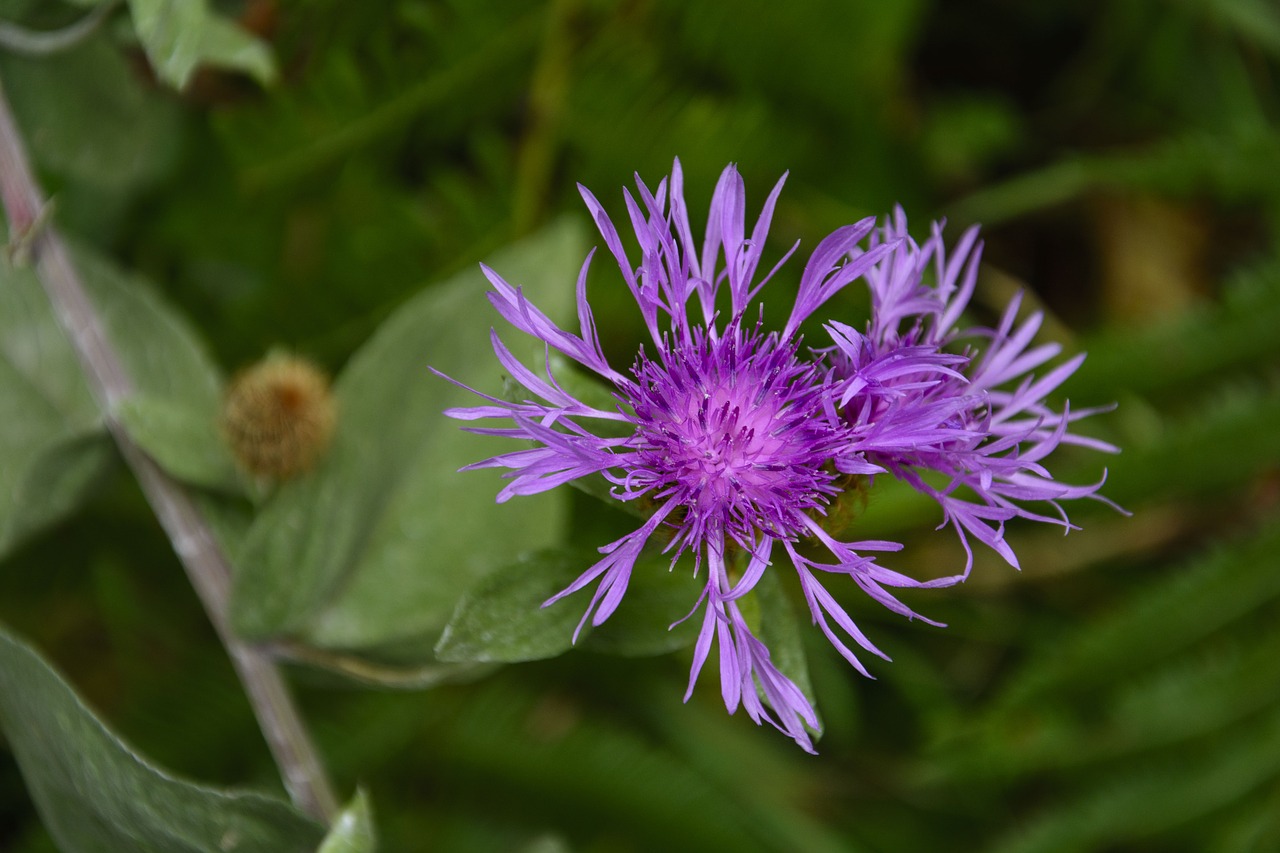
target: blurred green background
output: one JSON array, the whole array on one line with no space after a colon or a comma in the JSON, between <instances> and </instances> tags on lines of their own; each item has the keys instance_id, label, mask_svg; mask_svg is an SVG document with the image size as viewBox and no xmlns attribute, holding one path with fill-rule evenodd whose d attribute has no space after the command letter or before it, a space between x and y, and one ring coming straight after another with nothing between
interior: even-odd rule
<instances>
[{"instance_id":1,"label":"blurred green background","mask_svg":"<svg viewBox=\"0 0 1280 853\"><path fill-rule=\"evenodd\" d=\"M1117 458L1062 452L1051 467L1065 480L1093 480L1109 467L1107 494L1135 513L1127 519L1098 504L1071 508L1082 533L1013 529L1021 574L983 553L965 587L909 595L909 604L950 627L910 625L843 589L851 613L893 660L862 680L812 630L804 641L826 731L815 759L739 714L731 719L707 684L682 706L687 655L623 659L584 649L420 691L367 691L301 666L290 671L340 789L369 791L384 850L730 850L1266 851L1280 849L1280 8L1267 0L1178 0L763 3L434 0L246 0L213 5L270 44L280 73L274 84L203 68L180 94L156 81L122 14L77 49L44 59L0 54L0 74L65 232L148 279L196 328L225 375L284 345L335 371L409 298L564 216L586 223L574 182L589 186L617 219L634 171L652 185L681 157L695 223L724 164L739 164L754 212L779 174L790 171L771 236L774 257L799 238L803 253L834 227L902 205L919 236L944 215L951 235L980 222L987 242L974 316L988 319L1021 287L1050 315L1044 335L1091 356L1065 390L1074 406L1120 404L1083 428L1125 448ZM140 492L119 464L98 478L81 508L1 558L0 620L33 641L123 737L167 769L211 783L279 789L274 769L230 666ZM935 511L889 489L868 508L864 530L908 543L896 567L928 577L954 571L964 558ZM0 759L0 849L29 853L55 849L33 810L15 762ZM592 301L615 363L627 364L644 329L619 279L597 272ZM84 13L64 3L4 0L0 17L34 28L56 28ZM618 524L575 493L569 527L587 548ZM417 363L400 367L415 382L437 382ZM795 287L799 261L770 288ZM472 323L482 345L491 318Z\"/></svg>"}]
</instances>

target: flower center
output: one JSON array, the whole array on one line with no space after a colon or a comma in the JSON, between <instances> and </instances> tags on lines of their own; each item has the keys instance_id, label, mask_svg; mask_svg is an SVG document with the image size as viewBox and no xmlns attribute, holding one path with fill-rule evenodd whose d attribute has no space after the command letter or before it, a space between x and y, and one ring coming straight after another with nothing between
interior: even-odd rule
<instances>
[{"instance_id":1,"label":"flower center","mask_svg":"<svg viewBox=\"0 0 1280 853\"><path fill-rule=\"evenodd\" d=\"M642 354L633 371L638 383L632 404L638 423L635 440L640 456L643 486L656 488L655 500L674 499L685 510L684 525L699 529L714 522L741 539L751 539L756 530L773 536L794 536L799 530L798 514L825 503L834 490L831 474L823 468L837 434L823 413L821 391L812 366L796 359L794 345L780 345L776 335L762 336L730 327L721 338L712 341L699 331L690 342L679 344L663 354L661 364L649 360Z\"/></svg>"}]
</instances>

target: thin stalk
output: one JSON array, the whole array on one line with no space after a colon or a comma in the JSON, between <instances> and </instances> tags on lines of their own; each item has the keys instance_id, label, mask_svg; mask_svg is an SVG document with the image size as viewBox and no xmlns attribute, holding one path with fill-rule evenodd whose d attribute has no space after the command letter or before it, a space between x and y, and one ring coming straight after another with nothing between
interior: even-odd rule
<instances>
[{"instance_id":1,"label":"thin stalk","mask_svg":"<svg viewBox=\"0 0 1280 853\"><path fill-rule=\"evenodd\" d=\"M191 495L152 461L127 434L116 415L119 404L131 396L134 386L86 293L63 240L42 214L46 207L3 90L0 85L0 194L8 221L14 254L33 258L40 279L84 369L90 387L103 411L107 427L153 508L236 669L291 798L300 809L328 824L338 812L338 803L314 745L279 669L268 656L234 636L228 621L231 569L207 522Z\"/></svg>"},{"instance_id":2,"label":"thin stalk","mask_svg":"<svg viewBox=\"0 0 1280 853\"><path fill-rule=\"evenodd\" d=\"M62 29L47 31L29 30L12 23L0 21L0 48L29 56L46 56L73 48L92 35L119 5L119 0L112 0L101 4L74 23Z\"/></svg>"}]
</instances>

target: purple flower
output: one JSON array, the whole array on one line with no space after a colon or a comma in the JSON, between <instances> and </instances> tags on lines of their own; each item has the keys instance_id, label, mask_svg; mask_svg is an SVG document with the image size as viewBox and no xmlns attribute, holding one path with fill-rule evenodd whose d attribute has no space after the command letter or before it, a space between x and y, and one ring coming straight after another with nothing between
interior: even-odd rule
<instances>
[{"instance_id":1,"label":"purple flower","mask_svg":"<svg viewBox=\"0 0 1280 853\"><path fill-rule=\"evenodd\" d=\"M836 467L849 474L866 475L887 472L940 503L944 521L956 530L967 554L965 577L973 564L969 535L990 547L1016 568L1018 559L1004 539L1004 523L1015 516L1074 529L1058 501L1097 495L1102 482L1075 487L1055 482L1041 461L1060 444L1073 444L1116 453L1113 445L1069 432L1070 423L1108 408L1054 411L1043 401L1081 365L1085 355L1079 354L1037 376L1031 373L1059 355L1061 347L1054 343L1031 345L1044 317L1039 311L1017 324L1021 295L1011 301L996 328L957 330L956 326L973 293L981 250L976 227L966 231L948 256L938 223L922 246L908 237L904 213L900 209L870 238L872 247L891 247L865 275L872 296L872 313L865 334L837 321L827 326L835 345L827 354L835 370L836 403L852 437L837 456ZM888 366L909 364L927 354L943 359L931 374L897 373ZM1052 517L1028 508L1027 503L1043 503L1055 511ZM941 476L941 481L925 479L929 471Z\"/></svg>"},{"instance_id":2,"label":"purple flower","mask_svg":"<svg viewBox=\"0 0 1280 853\"><path fill-rule=\"evenodd\" d=\"M844 478L831 463L838 458L848 473L872 470L868 449L882 445L899 452L926 441L941 446L944 428L933 414L953 404L932 405L929 419L905 413L886 426L864 425L835 411L838 399L847 413L863 399L852 388L860 376L878 388L923 389L954 379L963 359L929 346L893 345L879 352L857 353L856 369L833 390L830 367L800 351L799 325L843 287L896 256L898 241L883 239L864 252L857 245L875 228L872 218L837 230L818 245L804 268L789 319L781 332L764 330L749 306L795 248L765 275L757 277L770 220L785 177L775 186L749 235L746 231L744 185L734 166L726 168L716 186L701 246L694 242L678 162L653 193L637 178L638 199L624 190L627 212L642 256L634 267L611 220L588 189L580 192L642 315L654 348L641 347L629 371L612 368L603 354L584 287L594 250L584 263L577 281L578 334L561 329L494 271L484 267L493 306L510 325L546 343L548 367L538 372L523 366L493 333L495 355L528 396L517 403L481 394L488 404L446 412L457 419L499 422L471 431L522 439L532 444L467 467L504 469L509 480L497 500L544 491L587 475L602 474L618 501L641 501L651 513L639 529L599 549L603 557L547 604L595 584L581 624L605 622L623 599L635 562L647 544L662 541L673 562L688 551L707 582L691 613L703 608L686 701L710 652L717 645L723 699L731 714L741 704L756 723L767 720L812 752L808 729L818 728L816 713L800 689L777 668L765 646L752 632L738 602L753 588L781 550L795 569L814 620L844 657L865 674L866 670L838 634L837 627L864 649L882 656L818 579L826 574L849 575L860 588L895 612L916 617L889 589L953 584L955 577L922 583L880 567L864 553L899 550L900 544L880 541L838 542L819 523ZM562 387L550 368L553 349L607 381L617 403L602 409L577 399ZM812 559L809 545L824 548L830 561Z\"/></svg>"}]
</instances>

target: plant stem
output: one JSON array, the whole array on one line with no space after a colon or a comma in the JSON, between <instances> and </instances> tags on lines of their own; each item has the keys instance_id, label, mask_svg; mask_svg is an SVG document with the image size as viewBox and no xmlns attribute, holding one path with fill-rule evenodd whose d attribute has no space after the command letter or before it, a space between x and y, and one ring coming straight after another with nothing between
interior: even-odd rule
<instances>
[{"instance_id":1,"label":"plant stem","mask_svg":"<svg viewBox=\"0 0 1280 853\"><path fill-rule=\"evenodd\" d=\"M0 22L0 48L29 56L45 56L73 48L92 35L119 5L119 0L109 0L102 3L74 23L62 29L47 31L37 31L29 30L8 22Z\"/></svg>"},{"instance_id":2,"label":"plant stem","mask_svg":"<svg viewBox=\"0 0 1280 853\"><path fill-rule=\"evenodd\" d=\"M37 184L3 90L0 85L0 195L9 222L11 246L34 260L39 277L84 369L90 387L103 410L106 426L164 528L241 680L294 805L327 824L337 814L338 804L322 763L279 669L267 655L236 638L228 622L231 569L206 520L189 493L155 464L127 434L116 415L118 405L133 393L133 384L108 338L59 234L41 215L47 205Z\"/></svg>"}]
</instances>

